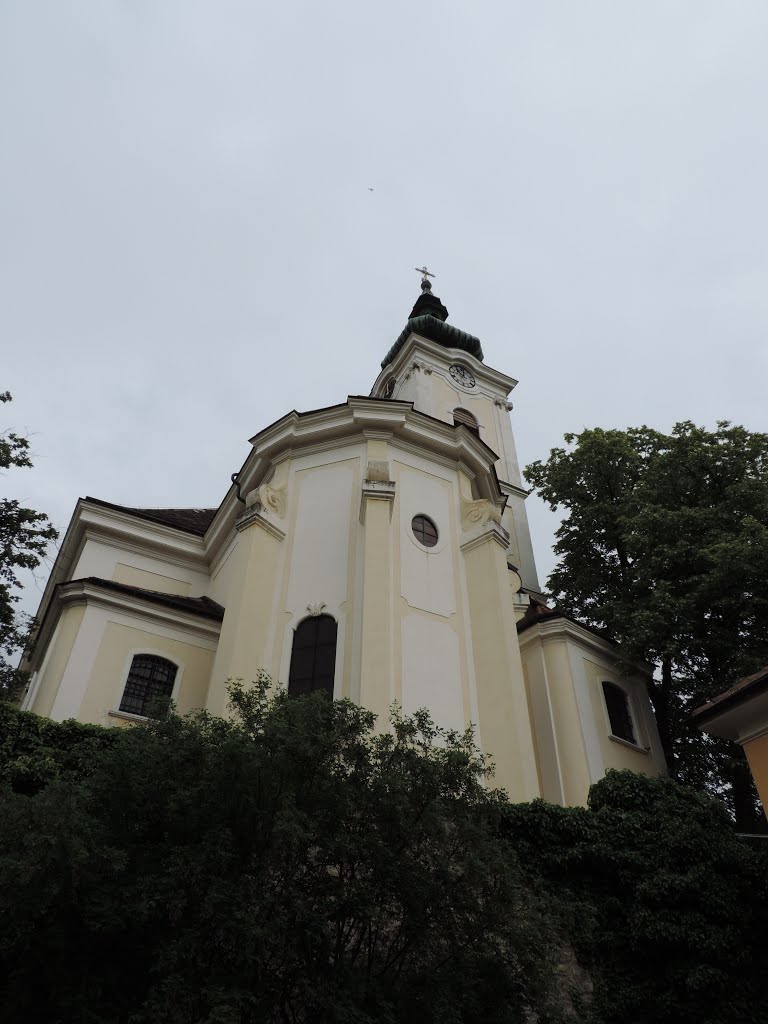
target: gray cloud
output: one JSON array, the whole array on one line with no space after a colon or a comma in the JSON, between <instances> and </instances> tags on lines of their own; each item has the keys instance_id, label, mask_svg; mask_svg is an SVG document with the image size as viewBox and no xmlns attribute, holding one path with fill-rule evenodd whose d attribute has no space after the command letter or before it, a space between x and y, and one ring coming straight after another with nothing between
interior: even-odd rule
<instances>
[{"instance_id":1,"label":"gray cloud","mask_svg":"<svg viewBox=\"0 0 768 1024\"><path fill-rule=\"evenodd\" d=\"M65 527L77 496L88 492L112 501L141 504L216 505L247 452L247 438L290 408L316 408L367 391L419 288L412 267L426 259L454 323L481 336L489 363L520 379L513 417L522 463L546 455L568 429L648 423L663 429L686 417L708 424L726 417L763 430L766 327L768 129L762 106L768 83L768 7L760 0L730 4L692 0L616 4L615 0L412 4L135 2L52 2L0 7L0 280L1 380L17 399L4 418L35 435L36 469L8 476L5 484ZM533 501L531 511L540 571L549 572L554 518Z\"/></svg>"}]
</instances>

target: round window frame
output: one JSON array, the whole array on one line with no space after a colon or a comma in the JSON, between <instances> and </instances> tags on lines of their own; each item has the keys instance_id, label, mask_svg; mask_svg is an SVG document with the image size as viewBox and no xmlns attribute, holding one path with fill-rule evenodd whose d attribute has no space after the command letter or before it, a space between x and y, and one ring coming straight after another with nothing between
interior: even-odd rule
<instances>
[{"instance_id":1,"label":"round window frame","mask_svg":"<svg viewBox=\"0 0 768 1024\"><path fill-rule=\"evenodd\" d=\"M429 516L424 513L417 513L411 518L410 527L410 532L413 539L422 550L433 553L440 543L441 532L436 522ZM423 520L430 524L435 532L435 539L433 544L425 544L417 534L414 525L417 520Z\"/></svg>"}]
</instances>

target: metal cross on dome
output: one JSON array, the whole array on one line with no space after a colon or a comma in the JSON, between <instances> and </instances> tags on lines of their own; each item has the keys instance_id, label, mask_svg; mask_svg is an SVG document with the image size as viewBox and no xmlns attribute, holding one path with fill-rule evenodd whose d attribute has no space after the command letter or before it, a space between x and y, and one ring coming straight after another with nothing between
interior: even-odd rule
<instances>
[{"instance_id":1,"label":"metal cross on dome","mask_svg":"<svg viewBox=\"0 0 768 1024\"><path fill-rule=\"evenodd\" d=\"M432 277L433 279L435 276L433 273L429 272L425 265L424 267L420 268L413 268L418 272L422 274L422 283L428 283L428 278Z\"/></svg>"}]
</instances>

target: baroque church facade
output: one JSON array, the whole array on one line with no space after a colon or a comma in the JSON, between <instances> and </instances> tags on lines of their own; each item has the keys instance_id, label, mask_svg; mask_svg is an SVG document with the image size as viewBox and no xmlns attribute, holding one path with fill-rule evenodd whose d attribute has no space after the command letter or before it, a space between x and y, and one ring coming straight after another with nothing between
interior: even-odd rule
<instances>
[{"instance_id":1,"label":"baroque church facade","mask_svg":"<svg viewBox=\"0 0 768 1024\"><path fill-rule=\"evenodd\" d=\"M517 381L485 363L479 339L447 323L448 313L423 271L422 291L401 334L386 356L369 396L305 413L290 412L252 437L250 454L217 509L132 508L93 498L79 499L41 602L36 646L26 666L32 675L22 707L39 715L118 727L142 721L153 697L171 696L182 714L203 707L218 715L227 714L227 679L253 679L261 669L294 694L322 689L335 698L348 698L374 711L383 729L394 701L407 713L426 706L439 726L460 730L473 723L478 743L496 763L496 780L516 802L540 796L556 804L584 804L590 786L612 767L656 775L665 766L646 687L650 665L622 671L617 645L547 606L539 589L507 399Z\"/></svg>"}]
</instances>

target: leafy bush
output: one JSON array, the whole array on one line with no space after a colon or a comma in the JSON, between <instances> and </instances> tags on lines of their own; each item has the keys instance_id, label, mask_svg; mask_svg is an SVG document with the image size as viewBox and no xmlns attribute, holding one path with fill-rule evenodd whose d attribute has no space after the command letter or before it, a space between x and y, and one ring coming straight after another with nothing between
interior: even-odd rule
<instances>
[{"instance_id":1,"label":"leafy bush","mask_svg":"<svg viewBox=\"0 0 768 1024\"><path fill-rule=\"evenodd\" d=\"M112 731L109 744L85 742L93 757L86 767L81 743L65 738L60 770L50 770L46 744L39 747L48 784L27 795L6 788L3 805L0 974L6 979L0 1007L3 1021L262 1022L526 1021L532 1008L547 1020L548 924L497 833L505 797L484 785L485 765L470 736L439 733L424 714L394 718L391 733L374 735L372 714L348 702L330 702L322 694L296 700L267 696L267 679L250 690L232 687L233 720L172 716L149 727Z\"/></svg>"}]
</instances>

